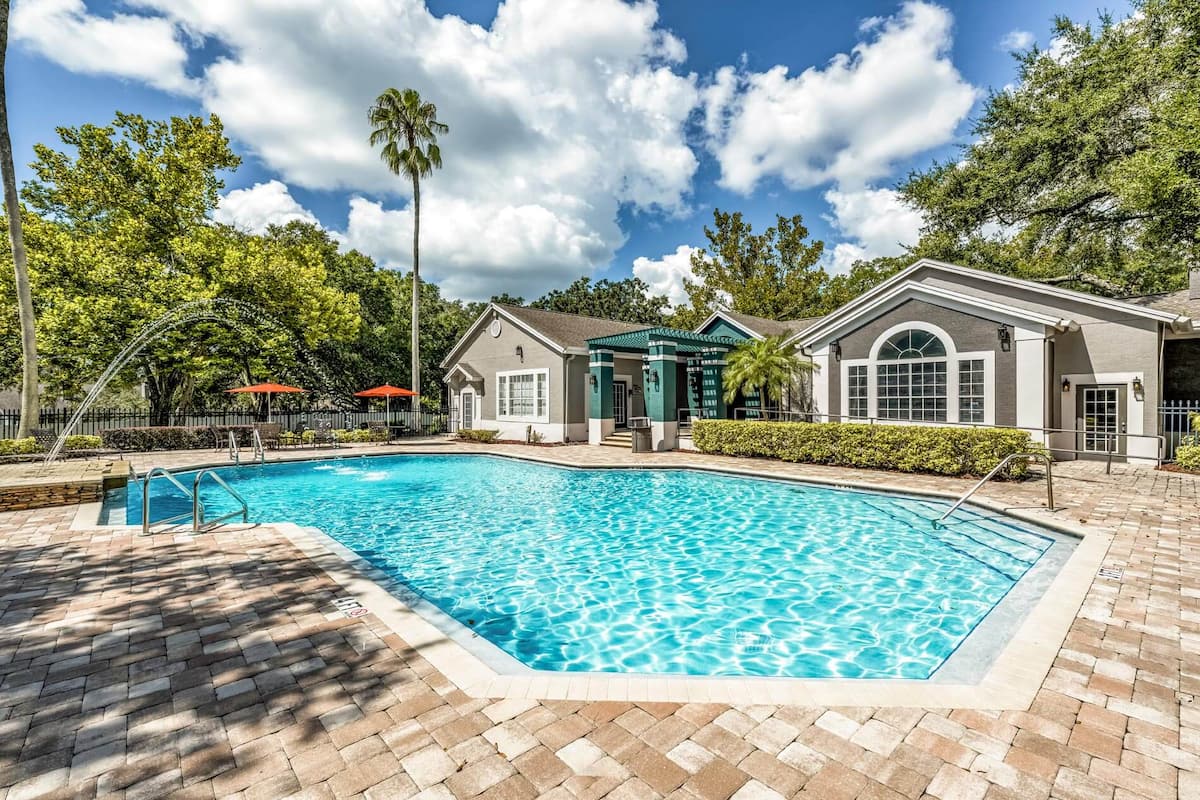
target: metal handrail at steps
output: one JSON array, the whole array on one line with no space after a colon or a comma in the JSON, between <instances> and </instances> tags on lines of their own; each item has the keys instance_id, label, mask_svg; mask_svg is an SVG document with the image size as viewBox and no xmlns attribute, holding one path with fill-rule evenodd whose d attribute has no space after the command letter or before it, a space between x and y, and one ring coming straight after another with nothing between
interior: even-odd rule
<instances>
[{"instance_id":1,"label":"metal handrail at steps","mask_svg":"<svg viewBox=\"0 0 1200 800\"><path fill-rule=\"evenodd\" d=\"M229 459L237 465L240 465L240 449L237 442L236 437L233 431L228 431L227 435Z\"/></svg>"},{"instance_id":2,"label":"metal handrail at steps","mask_svg":"<svg viewBox=\"0 0 1200 800\"><path fill-rule=\"evenodd\" d=\"M167 525L191 517L193 534L211 529L225 520L240 514L244 523L248 522L248 505L244 498L222 478L210 469L200 470L196 475L190 490L172 473L164 467L153 467L142 478L142 531L144 535L149 534L152 526L150 513L151 507L150 482L157 477L164 477L170 482L191 501L191 510L165 519L155 521L155 525ZM221 487L240 504L240 508L225 514L211 521L205 519L205 508L200 496L200 484L205 476L209 477Z\"/></svg>"},{"instance_id":3,"label":"metal handrail at steps","mask_svg":"<svg viewBox=\"0 0 1200 800\"><path fill-rule=\"evenodd\" d=\"M251 433L251 443L253 448L254 458L261 464L265 464L265 448L258 430L254 428ZM227 435L229 459L235 463L235 465L240 465L240 447L237 442L236 436L233 431L228 431Z\"/></svg>"},{"instance_id":4,"label":"metal handrail at steps","mask_svg":"<svg viewBox=\"0 0 1200 800\"><path fill-rule=\"evenodd\" d=\"M935 525L940 525L968 500L971 496L1015 459L1040 459L1046 464L1047 508L1051 511L1055 510L1053 493L1052 458L1046 453L1018 453L1007 456L994 468L953 504L951 508L936 521Z\"/></svg>"},{"instance_id":5,"label":"metal handrail at steps","mask_svg":"<svg viewBox=\"0 0 1200 800\"><path fill-rule=\"evenodd\" d=\"M192 516L194 533L210 530L225 520L241 514L243 524L248 522L248 505L244 498L234 489L218 474L211 469L202 469L197 473L193 482L192 498L193 504ZM202 481L207 475L240 504L240 508L225 514L210 521L206 521L204 508L200 498L200 486Z\"/></svg>"},{"instance_id":6,"label":"metal handrail at steps","mask_svg":"<svg viewBox=\"0 0 1200 800\"><path fill-rule=\"evenodd\" d=\"M142 478L142 535L149 535L151 526L150 517L151 500L150 483L156 477L163 477L167 479L186 496L192 501L192 511L182 513L159 521L155 524L168 524L186 518L191 514L194 528L198 497L176 478L176 476L164 467L153 467Z\"/></svg>"}]
</instances>

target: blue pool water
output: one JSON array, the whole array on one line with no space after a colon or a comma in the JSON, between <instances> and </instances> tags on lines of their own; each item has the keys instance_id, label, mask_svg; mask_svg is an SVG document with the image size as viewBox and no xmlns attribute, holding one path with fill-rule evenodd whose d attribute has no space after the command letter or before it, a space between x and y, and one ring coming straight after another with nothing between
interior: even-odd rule
<instances>
[{"instance_id":1,"label":"blue pool water","mask_svg":"<svg viewBox=\"0 0 1200 800\"><path fill-rule=\"evenodd\" d=\"M680 470L575 470L487 456L420 456L412 455L231 467L220 472L249 502L253 521L289 521L318 527L526 665L544 670L811 677L929 677L1054 542L1052 538L1017 526L1012 520L963 509L944 530L931 525L947 506L942 501ZM167 481L152 484L154 516L165 519L189 507ZM215 486L202 493L210 518L233 507ZM126 521L140 524L141 486L129 485Z\"/></svg>"}]
</instances>

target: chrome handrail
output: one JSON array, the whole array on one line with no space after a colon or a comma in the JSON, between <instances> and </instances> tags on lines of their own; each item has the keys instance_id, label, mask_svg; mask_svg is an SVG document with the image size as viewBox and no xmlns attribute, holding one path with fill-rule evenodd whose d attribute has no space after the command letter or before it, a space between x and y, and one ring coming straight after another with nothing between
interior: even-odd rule
<instances>
[{"instance_id":1,"label":"chrome handrail","mask_svg":"<svg viewBox=\"0 0 1200 800\"><path fill-rule=\"evenodd\" d=\"M228 449L229 459L239 466L240 464L240 449L237 443L235 433L232 430L227 432L228 440Z\"/></svg>"},{"instance_id":2,"label":"chrome handrail","mask_svg":"<svg viewBox=\"0 0 1200 800\"><path fill-rule=\"evenodd\" d=\"M255 457L260 464L265 464L265 449L260 434L259 430L256 428L252 430L252 443L254 450Z\"/></svg>"},{"instance_id":3,"label":"chrome handrail","mask_svg":"<svg viewBox=\"0 0 1200 800\"><path fill-rule=\"evenodd\" d=\"M1052 460L1048 453L1018 453L1008 455L994 468L954 503L950 509L937 520L935 524L940 525L969 499L972 495L1010 463L1017 459L1041 458L1046 465L1047 495L1047 508L1051 511L1055 510L1053 493Z\"/></svg>"},{"instance_id":4,"label":"chrome handrail","mask_svg":"<svg viewBox=\"0 0 1200 800\"><path fill-rule=\"evenodd\" d=\"M151 526L150 517L151 498L150 491L150 481L156 477L165 477L185 495L192 500L192 508L193 526L197 508L203 514L203 504L198 502L198 497L193 491L189 491L184 484L179 481L173 473L163 467L152 467L142 478L142 529L143 535L149 534ZM163 520L158 520L156 524L168 524L188 517L189 513L185 512Z\"/></svg>"},{"instance_id":5,"label":"chrome handrail","mask_svg":"<svg viewBox=\"0 0 1200 800\"><path fill-rule=\"evenodd\" d=\"M212 528L229 518L241 514L243 523L248 522L248 505L243 497L212 469L202 469L197 473L193 482L192 498L193 502L193 532L198 533ZM241 505L240 509L225 514L211 521L206 521L199 491L201 482L205 476L209 476Z\"/></svg>"}]
</instances>

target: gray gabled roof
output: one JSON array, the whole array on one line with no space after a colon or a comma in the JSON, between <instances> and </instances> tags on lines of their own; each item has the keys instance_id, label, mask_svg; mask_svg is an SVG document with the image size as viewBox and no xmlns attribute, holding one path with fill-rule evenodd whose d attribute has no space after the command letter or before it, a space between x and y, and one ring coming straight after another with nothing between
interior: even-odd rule
<instances>
[{"instance_id":1,"label":"gray gabled roof","mask_svg":"<svg viewBox=\"0 0 1200 800\"><path fill-rule=\"evenodd\" d=\"M823 317L812 317L789 320L777 320L725 309L718 309L696 328L697 331L705 329L716 319L722 319L735 325L756 338L763 338L779 336L792 337L802 332L823 319Z\"/></svg>"},{"instance_id":2,"label":"gray gabled roof","mask_svg":"<svg viewBox=\"0 0 1200 800\"><path fill-rule=\"evenodd\" d=\"M729 310L722 310L718 313L742 327L749 332L758 334L764 337L783 336L789 336L803 331L823 317L814 317L792 320L776 320Z\"/></svg>"},{"instance_id":3,"label":"gray gabled roof","mask_svg":"<svg viewBox=\"0 0 1200 800\"><path fill-rule=\"evenodd\" d=\"M572 348L587 348L587 339L607 336L654 327L644 323L631 323L573 314L496 303L496 306L540 333L563 349Z\"/></svg>"},{"instance_id":4,"label":"gray gabled roof","mask_svg":"<svg viewBox=\"0 0 1200 800\"><path fill-rule=\"evenodd\" d=\"M1185 316L1195 320L1200 319L1200 298L1191 298L1189 289L1184 289L1179 291L1146 295L1124 298L1125 302Z\"/></svg>"}]
</instances>

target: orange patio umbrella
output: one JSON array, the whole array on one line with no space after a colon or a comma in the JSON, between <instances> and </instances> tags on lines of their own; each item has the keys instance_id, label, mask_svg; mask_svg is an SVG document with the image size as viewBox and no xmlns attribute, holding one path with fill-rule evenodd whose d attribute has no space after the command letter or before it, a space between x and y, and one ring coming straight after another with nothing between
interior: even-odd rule
<instances>
[{"instance_id":1,"label":"orange patio umbrella","mask_svg":"<svg viewBox=\"0 0 1200 800\"><path fill-rule=\"evenodd\" d=\"M268 398L268 423L271 419L271 395L274 393L303 393L305 390L299 387L290 386L276 383L261 383L225 390L229 393L266 393Z\"/></svg>"},{"instance_id":2,"label":"orange patio umbrella","mask_svg":"<svg viewBox=\"0 0 1200 800\"><path fill-rule=\"evenodd\" d=\"M368 398L377 398L381 397L385 398L385 413L390 420L390 399L393 397L416 397L418 394L408 389L385 384L364 391L356 392L354 396Z\"/></svg>"}]
</instances>

